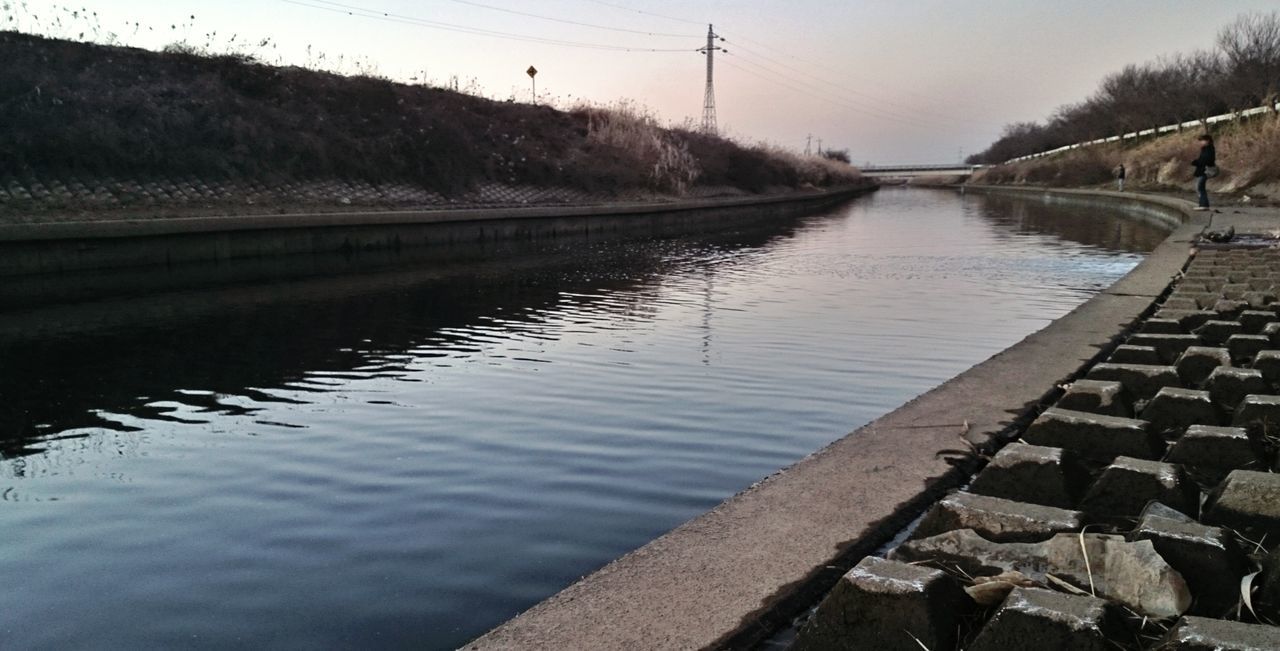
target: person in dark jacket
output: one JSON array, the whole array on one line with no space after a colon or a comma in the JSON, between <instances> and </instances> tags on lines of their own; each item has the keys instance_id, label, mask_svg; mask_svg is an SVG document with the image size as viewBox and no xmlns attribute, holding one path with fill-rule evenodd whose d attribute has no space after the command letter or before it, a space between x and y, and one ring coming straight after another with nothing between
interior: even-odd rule
<instances>
[{"instance_id":1,"label":"person in dark jacket","mask_svg":"<svg viewBox=\"0 0 1280 651\"><path fill-rule=\"evenodd\" d=\"M1126 175L1126 168L1122 162L1118 167L1116 171L1117 187L1118 191L1123 192Z\"/></svg>"},{"instance_id":2,"label":"person in dark jacket","mask_svg":"<svg viewBox=\"0 0 1280 651\"><path fill-rule=\"evenodd\" d=\"M1209 203L1206 185L1207 179L1206 168L1216 167L1216 153L1213 142L1213 138L1208 134L1204 134L1197 139L1201 144L1199 156L1190 163L1195 167L1194 176L1197 182L1198 202L1197 210L1209 210Z\"/></svg>"}]
</instances>

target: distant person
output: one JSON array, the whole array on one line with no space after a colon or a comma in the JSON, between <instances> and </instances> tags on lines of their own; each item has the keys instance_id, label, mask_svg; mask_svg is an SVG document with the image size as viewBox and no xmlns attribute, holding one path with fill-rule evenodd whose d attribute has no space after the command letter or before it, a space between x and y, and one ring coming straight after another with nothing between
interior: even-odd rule
<instances>
[{"instance_id":1,"label":"distant person","mask_svg":"<svg viewBox=\"0 0 1280 651\"><path fill-rule=\"evenodd\" d=\"M1216 154L1212 136L1208 134L1203 134L1196 139L1201 145L1199 156L1190 163L1195 167L1194 176L1197 182L1198 202L1197 210L1209 210L1210 206L1206 186L1207 179L1217 175Z\"/></svg>"},{"instance_id":2,"label":"distant person","mask_svg":"<svg viewBox=\"0 0 1280 651\"><path fill-rule=\"evenodd\" d=\"M1117 187L1120 192L1124 192L1124 185L1126 174L1126 168L1122 162L1118 167L1116 171Z\"/></svg>"}]
</instances>

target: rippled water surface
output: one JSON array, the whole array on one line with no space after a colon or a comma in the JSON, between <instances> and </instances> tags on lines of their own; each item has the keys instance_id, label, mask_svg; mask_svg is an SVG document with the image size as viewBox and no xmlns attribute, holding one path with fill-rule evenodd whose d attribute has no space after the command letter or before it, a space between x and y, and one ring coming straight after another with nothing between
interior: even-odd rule
<instances>
[{"instance_id":1,"label":"rippled water surface","mask_svg":"<svg viewBox=\"0 0 1280 651\"><path fill-rule=\"evenodd\" d=\"M237 286L0 312L0 648L365 647L454 648L615 558L1040 328L1127 272L1164 236L1151 226L1025 200L967 197L945 191L887 189L826 213L715 235L609 244L568 241L493 263L414 266L336 277Z\"/></svg>"}]
</instances>

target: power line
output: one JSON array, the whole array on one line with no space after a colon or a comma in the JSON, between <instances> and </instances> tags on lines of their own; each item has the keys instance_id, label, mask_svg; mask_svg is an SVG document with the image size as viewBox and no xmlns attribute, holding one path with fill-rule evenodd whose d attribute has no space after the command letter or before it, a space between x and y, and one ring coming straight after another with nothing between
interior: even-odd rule
<instances>
[{"instance_id":1,"label":"power line","mask_svg":"<svg viewBox=\"0 0 1280 651\"><path fill-rule=\"evenodd\" d=\"M727 43L733 44L737 53L756 58L805 76L854 96L868 100L897 106L902 109L910 110L939 119L955 123L964 123L981 126L991 126L986 123L957 117L936 112L920 107L881 98L834 83L829 80L755 51L733 40L726 39Z\"/></svg>"},{"instance_id":2,"label":"power line","mask_svg":"<svg viewBox=\"0 0 1280 651\"><path fill-rule=\"evenodd\" d=\"M778 77L771 77L741 66L736 65L728 61L722 61L722 63L743 72L757 77L797 92L862 115L873 118L895 122L917 128L932 129L938 126L913 120L907 116L899 116L856 106L837 98L812 90L813 86L806 84L797 80L788 78L762 67L760 68Z\"/></svg>"},{"instance_id":3,"label":"power line","mask_svg":"<svg viewBox=\"0 0 1280 651\"><path fill-rule=\"evenodd\" d=\"M279 0L284 3L357 17L454 32L559 46L612 51L639 52L691 52L694 48L646 48L545 38L509 32L504 32L430 20L399 14L378 11L326 0Z\"/></svg>"},{"instance_id":4,"label":"power line","mask_svg":"<svg viewBox=\"0 0 1280 651\"><path fill-rule=\"evenodd\" d=\"M622 28L595 24L543 15L495 6L467 0L450 0L457 3L517 15L561 23L598 29L652 36L690 38L701 38L697 34L659 32Z\"/></svg>"},{"instance_id":5,"label":"power line","mask_svg":"<svg viewBox=\"0 0 1280 651\"><path fill-rule=\"evenodd\" d=\"M677 17L635 9L612 3L601 0L588 0L594 3L630 12L666 19L683 23L699 25L706 24L706 21L695 21Z\"/></svg>"},{"instance_id":6,"label":"power line","mask_svg":"<svg viewBox=\"0 0 1280 651\"><path fill-rule=\"evenodd\" d=\"M893 90L925 99L931 98L927 95L907 89L897 88L875 79L851 74L848 70L838 69L822 62L797 56L770 45L741 35L738 39L773 51L787 58L836 73L856 77L887 89ZM744 49L741 44L735 43L739 48ZM977 105L969 104L976 107Z\"/></svg>"},{"instance_id":7,"label":"power line","mask_svg":"<svg viewBox=\"0 0 1280 651\"><path fill-rule=\"evenodd\" d=\"M755 67L763 73L735 65L727 61L723 63L739 70L777 84L866 116L894 122L920 128L935 128L939 125L913 120L908 116L898 115L872 107L861 106L851 103L846 99L830 93L825 89L784 74L748 60L737 58L739 62Z\"/></svg>"}]
</instances>

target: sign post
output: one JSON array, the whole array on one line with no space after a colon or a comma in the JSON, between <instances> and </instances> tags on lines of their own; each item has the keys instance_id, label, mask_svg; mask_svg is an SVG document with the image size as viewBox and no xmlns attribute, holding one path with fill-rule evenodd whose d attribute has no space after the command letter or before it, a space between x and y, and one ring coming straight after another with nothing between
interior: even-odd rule
<instances>
[{"instance_id":1,"label":"sign post","mask_svg":"<svg viewBox=\"0 0 1280 651\"><path fill-rule=\"evenodd\" d=\"M526 72L531 79L532 89L532 103L537 104L536 89L536 79L537 69L531 65Z\"/></svg>"}]
</instances>

